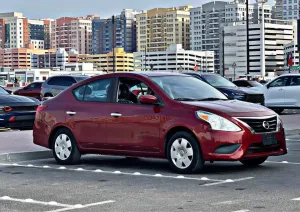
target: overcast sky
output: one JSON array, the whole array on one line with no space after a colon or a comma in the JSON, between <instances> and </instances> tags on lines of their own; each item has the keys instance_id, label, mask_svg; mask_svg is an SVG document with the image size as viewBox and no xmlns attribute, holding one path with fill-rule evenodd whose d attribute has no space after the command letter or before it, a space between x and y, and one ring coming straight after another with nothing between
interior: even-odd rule
<instances>
[{"instance_id":1,"label":"overcast sky","mask_svg":"<svg viewBox=\"0 0 300 212\"><path fill-rule=\"evenodd\" d=\"M159 7L168 7L186 5L191 5L195 7L208 2L211 0L0 0L0 12L22 12L24 16L31 19L48 18L56 18L64 16L85 16L89 14L98 14L102 17L105 18L115 14L119 14L122 9L128 8L138 10L144 10ZM255 0L250 0L251 2Z\"/></svg>"}]
</instances>

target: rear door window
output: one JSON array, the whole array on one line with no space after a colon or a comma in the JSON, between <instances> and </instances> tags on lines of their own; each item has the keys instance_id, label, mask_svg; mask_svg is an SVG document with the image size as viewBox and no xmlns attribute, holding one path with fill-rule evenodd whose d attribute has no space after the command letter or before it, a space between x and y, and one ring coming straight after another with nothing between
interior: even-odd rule
<instances>
[{"instance_id":1,"label":"rear door window","mask_svg":"<svg viewBox=\"0 0 300 212\"><path fill-rule=\"evenodd\" d=\"M293 76L290 83L290 86L300 86L300 76Z\"/></svg>"},{"instance_id":2,"label":"rear door window","mask_svg":"<svg viewBox=\"0 0 300 212\"><path fill-rule=\"evenodd\" d=\"M75 83L76 83L75 79L71 77L63 77L62 80L62 86L64 86L69 87Z\"/></svg>"},{"instance_id":3,"label":"rear door window","mask_svg":"<svg viewBox=\"0 0 300 212\"><path fill-rule=\"evenodd\" d=\"M54 77L50 79L47 84L49 85L56 86L63 86L63 82L61 78L62 77Z\"/></svg>"}]
</instances>

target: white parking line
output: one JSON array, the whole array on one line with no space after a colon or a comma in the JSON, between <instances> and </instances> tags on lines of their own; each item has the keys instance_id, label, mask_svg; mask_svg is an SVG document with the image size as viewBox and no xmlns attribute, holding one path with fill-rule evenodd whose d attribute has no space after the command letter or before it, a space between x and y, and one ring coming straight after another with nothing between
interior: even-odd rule
<instances>
[{"instance_id":1,"label":"white parking line","mask_svg":"<svg viewBox=\"0 0 300 212\"><path fill-rule=\"evenodd\" d=\"M296 165L300 165L300 163L293 162L283 161L280 162L276 161L265 161L268 163L281 164L287 164Z\"/></svg>"},{"instance_id":2,"label":"white parking line","mask_svg":"<svg viewBox=\"0 0 300 212\"><path fill-rule=\"evenodd\" d=\"M294 201L300 201L300 197L292 199Z\"/></svg>"},{"instance_id":3,"label":"white parking line","mask_svg":"<svg viewBox=\"0 0 300 212\"><path fill-rule=\"evenodd\" d=\"M230 179L224 180L212 179L205 177L198 178L194 177L188 177L180 175L175 176L158 174L145 174L137 172L132 173L117 171L106 171L98 169L94 170L89 170L81 168L77 168L73 169L64 167L58 167L42 166L36 166L31 164L25 165L21 165L16 163L12 164L0 163L0 166L11 166L27 168L49 169L51 169L66 171L87 172L100 173L109 174L120 175L141 176L147 177L164 178L174 179L181 180L185 180L206 181L210 181L215 183L211 183L202 185L203 186L209 186L221 184L237 182L247 180L255 178L253 177L242 178L236 179Z\"/></svg>"},{"instance_id":4,"label":"white parking line","mask_svg":"<svg viewBox=\"0 0 300 212\"><path fill-rule=\"evenodd\" d=\"M77 205L77 207L64 208L50 211L46 211L49 212L59 212L73 210L77 209L81 209L90 207L102 205L116 202L112 200L108 200L108 201L99 202L85 205Z\"/></svg>"},{"instance_id":5,"label":"white parking line","mask_svg":"<svg viewBox=\"0 0 300 212\"><path fill-rule=\"evenodd\" d=\"M114 200L110 200L101 202L93 203L84 205L80 204L73 205L67 204L58 203L54 201L47 202L39 201L31 199L22 199L14 198L7 196L2 196L4 197L0 197L0 201L7 201L18 202L23 203L40 205L49 206L61 207L63 208L49 211L47 212L57 212L73 210L78 209L86 208L90 207L95 206L112 203L116 202Z\"/></svg>"},{"instance_id":6,"label":"white parking line","mask_svg":"<svg viewBox=\"0 0 300 212\"><path fill-rule=\"evenodd\" d=\"M251 210L243 209L242 210L232 211L233 212L249 212Z\"/></svg>"},{"instance_id":7,"label":"white parking line","mask_svg":"<svg viewBox=\"0 0 300 212\"><path fill-rule=\"evenodd\" d=\"M233 183L242 181L254 179L254 177L244 177L246 178L242 178L231 180L225 180L225 181L210 183L202 185L204 186L210 186L223 184L228 183Z\"/></svg>"}]
</instances>

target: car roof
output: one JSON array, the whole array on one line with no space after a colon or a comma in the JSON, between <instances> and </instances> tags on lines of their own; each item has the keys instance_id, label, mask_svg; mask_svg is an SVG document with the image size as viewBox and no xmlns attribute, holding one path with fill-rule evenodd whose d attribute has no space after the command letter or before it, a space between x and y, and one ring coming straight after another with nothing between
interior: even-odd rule
<instances>
[{"instance_id":1,"label":"car roof","mask_svg":"<svg viewBox=\"0 0 300 212\"><path fill-rule=\"evenodd\" d=\"M283 76L300 76L300 73L288 73L280 75L280 77Z\"/></svg>"},{"instance_id":2,"label":"car roof","mask_svg":"<svg viewBox=\"0 0 300 212\"><path fill-rule=\"evenodd\" d=\"M72 77L79 78L90 77L87 75L75 75L70 74L66 75L57 75L49 77L49 78L62 77Z\"/></svg>"},{"instance_id":3,"label":"car roof","mask_svg":"<svg viewBox=\"0 0 300 212\"><path fill-rule=\"evenodd\" d=\"M211 75L211 76L215 75L222 76L219 74L208 72L202 72L190 71L188 72L184 72L184 74L192 74L202 76L206 76Z\"/></svg>"},{"instance_id":4,"label":"car roof","mask_svg":"<svg viewBox=\"0 0 300 212\"><path fill-rule=\"evenodd\" d=\"M185 74L174 72L168 72L152 71L154 72L148 71L141 71L139 72L118 72L110 73L108 74L112 76L115 75L119 75L117 76L124 75L137 75L150 77L163 76L186 76Z\"/></svg>"}]
</instances>

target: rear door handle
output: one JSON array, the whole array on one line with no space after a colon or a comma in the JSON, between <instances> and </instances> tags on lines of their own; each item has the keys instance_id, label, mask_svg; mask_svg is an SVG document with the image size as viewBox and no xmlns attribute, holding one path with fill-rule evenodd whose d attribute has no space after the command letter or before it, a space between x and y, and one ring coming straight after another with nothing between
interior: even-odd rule
<instances>
[{"instance_id":1,"label":"rear door handle","mask_svg":"<svg viewBox=\"0 0 300 212\"><path fill-rule=\"evenodd\" d=\"M119 113L111 113L112 118L113 117L117 117L115 118L120 117L123 115Z\"/></svg>"},{"instance_id":2,"label":"rear door handle","mask_svg":"<svg viewBox=\"0 0 300 212\"><path fill-rule=\"evenodd\" d=\"M76 112L72 111L68 111L65 113L71 116L76 115Z\"/></svg>"}]
</instances>

